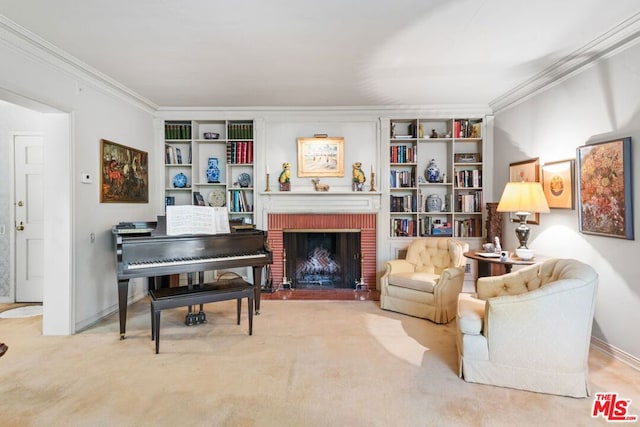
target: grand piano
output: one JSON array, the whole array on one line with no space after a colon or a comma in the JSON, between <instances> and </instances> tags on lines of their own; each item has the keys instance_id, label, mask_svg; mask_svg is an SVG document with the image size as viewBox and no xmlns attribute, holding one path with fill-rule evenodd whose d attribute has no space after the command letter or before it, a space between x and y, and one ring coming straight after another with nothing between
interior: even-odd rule
<instances>
[{"instance_id":1,"label":"grand piano","mask_svg":"<svg viewBox=\"0 0 640 427\"><path fill-rule=\"evenodd\" d=\"M124 340L126 327L129 278L154 277L185 273L191 273L239 267L252 267L255 298L255 312L259 315L261 287L262 268L273 261L266 243L266 232L256 229L231 228L231 233L211 235L190 235L170 236L166 235L163 217L159 217L157 222L133 222L121 223L111 228L114 240L118 287L120 332L120 338Z\"/></svg>"}]
</instances>

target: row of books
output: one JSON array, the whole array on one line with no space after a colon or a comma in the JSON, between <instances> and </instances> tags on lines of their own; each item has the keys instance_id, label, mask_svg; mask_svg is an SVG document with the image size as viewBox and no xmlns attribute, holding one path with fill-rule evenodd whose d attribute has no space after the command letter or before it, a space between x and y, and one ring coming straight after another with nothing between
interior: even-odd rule
<instances>
[{"instance_id":1,"label":"row of books","mask_svg":"<svg viewBox=\"0 0 640 427\"><path fill-rule=\"evenodd\" d=\"M426 236L449 237L455 236L460 237L482 237L482 232L481 222L480 218L470 218L462 220L456 220L453 224L450 222L445 222L429 217L421 218L419 225L419 236ZM391 235L394 237L414 237L416 232L416 221L412 219L398 218L392 219L391 228Z\"/></svg>"},{"instance_id":2,"label":"row of books","mask_svg":"<svg viewBox=\"0 0 640 427\"><path fill-rule=\"evenodd\" d=\"M245 191L241 190L232 190L230 193L230 206L231 212L253 212L253 206L248 203Z\"/></svg>"},{"instance_id":3,"label":"row of books","mask_svg":"<svg viewBox=\"0 0 640 427\"><path fill-rule=\"evenodd\" d=\"M482 187L482 171L477 169L465 169L463 170L457 170L454 176L454 185L457 187L477 188Z\"/></svg>"},{"instance_id":4,"label":"row of books","mask_svg":"<svg viewBox=\"0 0 640 427\"><path fill-rule=\"evenodd\" d=\"M478 216L473 218L467 218L462 220L458 220L454 221L454 224L456 232L456 236L461 237L481 237L483 232L482 227L482 221Z\"/></svg>"},{"instance_id":5,"label":"row of books","mask_svg":"<svg viewBox=\"0 0 640 427\"><path fill-rule=\"evenodd\" d=\"M390 163L416 163L416 148L412 146L399 145L395 145L390 147Z\"/></svg>"},{"instance_id":6,"label":"row of books","mask_svg":"<svg viewBox=\"0 0 640 427\"><path fill-rule=\"evenodd\" d=\"M482 191L478 190L471 193L465 194L458 194L457 198L456 207L455 206L456 212L469 213L474 213L482 211L483 202Z\"/></svg>"},{"instance_id":7,"label":"row of books","mask_svg":"<svg viewBox=\"0 0 640 427\"><path fill-rule=\"evenodd\" d=\"M417 199L415 195L410 195L396 196L390 195L390 212L413 212L417 211Z\"/></svg>"},{"instance_id":8,"label":"row of books","mask_svg":"<svg viewBox=\"0 0 640 427\"><path fill-rule=\"evenodd\" d=\"M253 139L253 123L230 123L228 126L228 139Z\"/></svg>"},{"instance_id":9,"label":"row of books","mask_svg":"<svg viewBox=\"0 0 640 427\"><path fill-rule=\"evenodd\" d=\"M165 158L165 164L191 164L191 146L188 150L188 154L186 158L183 157L182 148L172 146L168 144L165 148L166 155Z\"/></svg>"},{"instance_id":10,"label":"row of books","mask_svg":"<svg viewBox=\"0 0 640 427\"><path fill-rule=\"evenodd\" d=\"M416 221L411 219L398 218L392 220L391 227L391 237L415 237L416 229Z\"/></svg>"},{"instance_id":11,"label":"row of books","mask_svg":"<svg viewBox=\"0 0 640 427\"><path fill-rule=\"evenodd\" d=\"M415 175L413 171L405 170L390 170L390 188L396 188L415 187Z\"/></svg>"},{"instance_id":12,"label":"row of books","mask_svg":"<svg viewBox=\"0 0 640 427\"><path fill-rule=\"evenodd\" d=\"M187 122L185 123L169 123L165 124L165 139L191 139L192 128L191 123Z\"/></svg>"},{"instance_id":13,"label":"row of books","mask_svg":"<svg viewBox=\"0 0 640 427\"><path fill-rule=\"evenodd\" d=\"M253 163L253 141L231 141L227 143L227 163L232 164L249 164Z\"/></svg>"},{"instance_id":14,"label":"row of books","mask_svg":"<svg viewBox=\"0 0 640 427\"><path fill-rule=\"evenodd\" d=\"M454 123L454 138L481 138L481 132L482 122L478 121L473 122L469 120L456 120Z\"/></svg>"},{"instance_id":15,"label":"row of books","mask_svg":"<svg viewBox=\"0 0 640 427\"><path fill-rule=\"evenodd\" d=\"M420 223L420 236L427 236L451 237L453 232L452 226L450 222L444 222L438 219L428 216L425 217L421 218Z\"/></svg>"}]
</instances>

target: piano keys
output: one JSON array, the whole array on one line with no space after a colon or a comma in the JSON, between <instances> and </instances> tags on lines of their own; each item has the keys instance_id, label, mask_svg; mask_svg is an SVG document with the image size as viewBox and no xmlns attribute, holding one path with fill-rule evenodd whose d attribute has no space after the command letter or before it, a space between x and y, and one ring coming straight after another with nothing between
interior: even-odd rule
<instances>
[{"instance_id":1,"label":"piano keys","mask_svg":"<svg viewBox=\"0 0 640 427\"><path fill-rule=\"evenodd\" d=\"M164 231L163 224L160 217L158 222L144 222L122 223L112 228L114 243L118 290L120 330L121 339L125 338L129 279L141 277L152 277L242 267L252 267L254 290L255 313L259 315L262 272L262 268L272 262L272 257L266 243L266 232L255 229L247 229L236 231L233 227L231 233L211 235L191 235L167 236Z\"/></svg>"}]
</instances>

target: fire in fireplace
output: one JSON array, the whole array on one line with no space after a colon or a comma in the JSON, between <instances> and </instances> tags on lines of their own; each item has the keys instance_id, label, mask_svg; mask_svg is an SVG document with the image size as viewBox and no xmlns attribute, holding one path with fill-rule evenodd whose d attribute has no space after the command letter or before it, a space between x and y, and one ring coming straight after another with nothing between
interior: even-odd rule
<instances>
[{"instance_id":1,"label":"fire in fireplace","mask_svg":"<svg viewBox=\"0 0 640 427\"><path fill-rule=\"evenodd\" d=\"M283 231L284 248L287 254L286 271L290 272L290 279L294 288L303 289L348 288L354 289L361 276L360 230L308 230L295 229Z\"/></svg>"}]
</instances>

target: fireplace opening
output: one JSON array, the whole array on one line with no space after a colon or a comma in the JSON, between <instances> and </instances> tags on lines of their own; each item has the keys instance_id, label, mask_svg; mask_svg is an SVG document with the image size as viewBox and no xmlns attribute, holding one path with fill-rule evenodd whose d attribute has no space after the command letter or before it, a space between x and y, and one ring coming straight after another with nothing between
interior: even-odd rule
<instances>
[{"instance_id":1,"label":"fireplace opening","mask_svg":"<svg viewBox=\"0 0 640 427\"><path fill-rule=\"evenodd\" d=\"M307 230L296 229L283 231L283 240L286 257L286 271L293 288L302 289L324 289L347 288L355 289L356 284L361 277L361 238L359 230Z\"/></svg>"}]
</instances>

